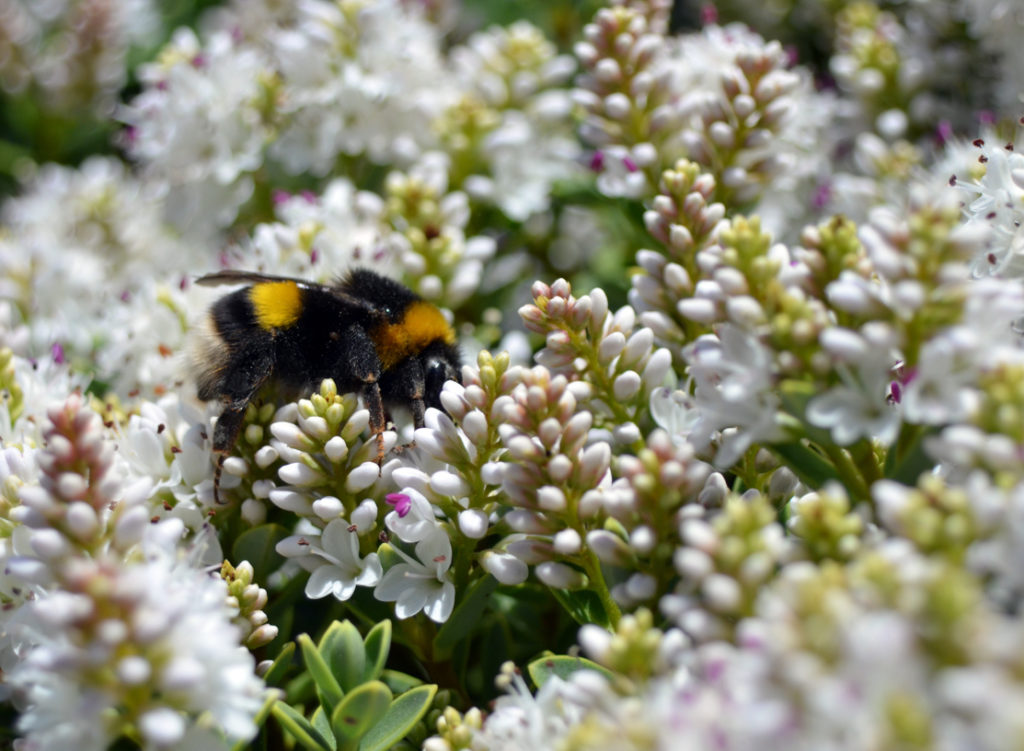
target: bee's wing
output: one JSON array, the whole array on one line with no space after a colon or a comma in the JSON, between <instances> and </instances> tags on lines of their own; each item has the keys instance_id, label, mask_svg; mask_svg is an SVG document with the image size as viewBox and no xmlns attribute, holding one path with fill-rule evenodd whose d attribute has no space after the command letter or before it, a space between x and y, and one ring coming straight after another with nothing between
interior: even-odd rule
<instances>
[{"instance_id":1,"label":"bee's wing","mask_svg":"<svg viewBox=\"0 0 1024 751\"><path fill-rule=\"evenodd\" d=\"M314 287L328 289L325 285L321 285L317 283L302 279L233 269L228 269L205 275L195 280L196 284L204 286L214 286L286 281L295 283L305 287Z\"/></svg>"},{"instance_id":2,"label":"bee's wing","mask_svg":"<svg viewBox=\"0 0 1024 751\"><path fill-rule=\"evenodd\" d=\"M211 286L251 284L270 282L292 282L304 288L321 290L338 298L350 306L372 317L383 317L382 313L376 306L345 288L341 284L337 283L326 285L298 278L231 269L227 269L205 275L195 280L196 285Z\"/></svg>"}]
</instances>

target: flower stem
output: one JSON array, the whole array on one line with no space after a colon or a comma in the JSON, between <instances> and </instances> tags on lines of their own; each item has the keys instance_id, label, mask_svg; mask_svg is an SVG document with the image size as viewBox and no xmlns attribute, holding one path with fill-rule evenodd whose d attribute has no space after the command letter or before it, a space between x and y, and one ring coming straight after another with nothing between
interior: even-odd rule
<instances>
[{"instance_id":1,"label":"flower stem","mask_svg":"<svg viewBox=\"0 0 1024 751\"><path fill-rule=\"evenodd\" d=\"M611 594L604 577L599 560L592 550L586 548L582 561L591 584L592 589L598 597L608 617L609 626L613 629L617 627L622 614L620 609Z\"/></svg>"}]
</instances>

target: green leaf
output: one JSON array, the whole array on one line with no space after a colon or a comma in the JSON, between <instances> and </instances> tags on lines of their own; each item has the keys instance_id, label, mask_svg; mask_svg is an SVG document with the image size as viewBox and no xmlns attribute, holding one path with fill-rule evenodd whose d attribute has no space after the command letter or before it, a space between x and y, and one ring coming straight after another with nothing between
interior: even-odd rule
<instances>
[{"instance_id":1,"label":"green leaf","mask_svg":"<svg viewBox=\"0 0 1024 751\"><path fill-rule=\"evenodd\" d=\"M303 670L297 674L286 682L284 686L285 696L285 700L292 705L305 705L312 701L316 700L316 685L308 671Z\"/></svg>"},{"instance_id":2,"label":"green leaf","mask_svg":"<svg viewBox=\"0 0 1024 751\"><path fill-rule=\"evenodd\" d=\"M332 711L339 703L343 696L342 690L327 664L314 644L308 634L302 634L297 638L302 651L307 670L313 679L317 687L321 702L328 711Z\"/></svg>"},{"instance_id":3,"label":"green leaf","mask_svg":"<svg viewBox=\"0 0 1024 751\"><path fill-rule=\"evenodd\" d=\"M281 686L287 671L291 664L295 651L295 642L287 642L282 648L268 670L264 675L264 680L267 685L279 687Z\"/></svg>"},{"instance_id":4,"label":"green leaf","mask_svg":"<svg viewBox=\"0 0 1024 751\"><path fill-rule=\"evenodd\" d=\"M392 624L390 620L384 620L377 623L367 634L364 644L365 666L363 672L362 680L366 681L378 679L383 671L390 649L392 634Z\"/></svg>"},{"instance_id":5,"label":"green leaf","mask_svg":"<svg viewBox=\"0 0 1024 751\"><path fill-rule=\"evenodd\" d=\"M336 748L337 742L332 731L329 718L322 706L317 706L311 718L311 723L316 730L326 739L328 739L332 748Z\"/></svg>"},{"instance_id":6,"label":"green leaf","mask_svg":"<svg viewBox=\"0 0 1024 751\"><path fill-rule=\"evenodd\" d=\"M590 590L573 590L551 589L552 594L567 612L581 625L594 623L605 628L610 628L610 620L597 594Z\"/></svg>"},{"instance_id":7,"label":"green leaf","mask_svg":"<svg viewBox=\"0 0 1024 751\"><path fill-rule=\"evenodd\" d=\"M363 737L358 751L386 751L401 740L422 718L430 708L438 687L432 684L416 687L404 693L394 700L384 717L371 728Z\"/></svg>"},{"instance_id":8,"label":"green leaf","mask_svg":"<svg viewBox=\"0 0 1024 751\"><path fill-rule=\"evenodd\" d=\"M479 625L480 617L487 607L490 596L497 587L498 583L492 576L486 575L471 586L463 599L454 609L451 615L438 631L433 642L435 659L442 660L447 658L456 644L465 639L472 630Z\"/></svg>"},{"instance_id":9,"label":"green leaf","mask_svg":"<svg viewBox=\"0 0 1024 751\"><path fill-rule=\"evenodd\" d=\"M885 477L911 486L915 486L921 474L932 469L934 463L927 455L924 448L925 438L938 432L938 428L928 428L904 423L896 442L888 451L883 472Z\"/></svg>"},{"instance_id":10,"label":"green leaf","mask_svg":"<svg viewBox=\"0 0 1024 751\"><path fill-rule=\"evenodd\" d=\"M810 424L806 418L806 409L809 402L820 393L815 384L805 381L786 379L779 385L778 392L783 409L800 423L799 427L793 426L797 433L813 442L820 444L833 442L829 431Z\"/></svg>"},{"instance_id":11,"label":"green leaf","mask_svg":"<svg viewBox=\"0 0 1024 751\"><path fill-rule=\"evenodd\" d=\"M254 577L256 582L266 582L269 576L284 562L284 558L275 551L276 544L289 535L288 529L276 524L266 524L248 530L239 535L232 547L232 558L233 562L249 561L252 565L255 573Z\"/></svg>"},{"instance_id":12,"label":"green leaf","mask_svg":"<svg viewBox=\"0 0 1024 751\"><path fill-rule=\"evenodd\" d=\"M394 694L403 694L412 689L423 685L423 681L408 674L396 670L384 669L381 674L381 680L386 683Z\"/></svg>"},{"instance_id":13,"label":"green leaf","mask_svg":"<svg viewBox=\"0 0 1024 751\"><path fill-rule=\"evenodd\" d=\"M552 655L539 658L528 664L527 670L534 684L539 688L553 675L565 680L573 673L580 670L593 670L603 674L610 679L614 678L614 673L600 665L585 658L562 655Z\"/></svg>"},{"instance_id":14,"label":"green leaf","mask_svg":"<svg viewBox=\"0 0 1024 751\"><path fill-rule=\"evenodd\" d=\"M300 744L311 751L334 751L334 744L327 741L312 725L304 716L290 706L282 702L277 702L271 711L280 726Z\"/></svg>"},{"instance_id":15,"label":"green leaf","mask_svg":"<svg viewBox=\"0 0 1024 751\"><path fill-rule=\"evenodd\" d=\"M335 621L327 629L321 640L319 648L320 653L344 692L350 691L362 682L366 659L362 636L354 625L347 620L341 622Z\"/></svg>"},{"instance_id":16,"label":"green leaf","mask_svg":"<svg viewBox=\"0 0 1024 751\"><path fill-rule=\"evenodd\" d=\"M831 480L840 481L839 476L833 465L819 454L800 441L795 441L790 443L780 444L772 444L768 447L783 459L798 478L811 488L820 488L827 482Z\"/></svg>"},{"instance_id":17,"label":"green leaf","mask_svg":"<svg viewBox=\"0 0 1024 751\"><path fill-rule=\"evenodd\" d=\"M339 747L355 749L360 739L384 717L392 703L392 691L381 681L372 681L359 686L348 693L333 713L331 719L332 728Z\"/></svg>"},{"instance_id":18,"label":"green leaf","mask_svg":"<svg viewBox=\"0 0 1024 751\"><path fill-rule=\"evenodd\" d=\"M393 546L388 543L383 543L378 548L378 557L385 572L393 566L405 562L395 550Z\"/></svg>"}]
</instances>

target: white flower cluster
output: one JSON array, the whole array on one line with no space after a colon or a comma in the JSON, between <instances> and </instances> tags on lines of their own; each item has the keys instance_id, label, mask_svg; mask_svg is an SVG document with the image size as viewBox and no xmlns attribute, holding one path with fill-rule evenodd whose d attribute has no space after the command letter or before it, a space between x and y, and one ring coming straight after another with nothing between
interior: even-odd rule
<instances>
[{"instance_id":1,"label":"white flower cluster","mask_svg":"<svg viewBox=\"0 0 1024 751\"><path fill-rule=\"evenodd\" d=\"M452 49L451 58L455 73L463 87L462 100L449 108L447 119L451 128L457 128L460 111L478 106L477 118L485 121L489 128L477 146L489 173L465 176L464 187L474 197L495 203L512 219L523 220L547 207L552 182L574 178L578 172L579 145L571 129L572 96L563 86L575 69L574 61L568 56L556 54L554 47L536 27L524 20L505 27L496 27L473 35L466 44ZM442 128L442 137L446 136L457 158L459 149L469 145L460 128L447 135Z\"/></svg>"},{"instance_id":2,"label":"white flower cluster","mask_svg":"<svg viewBox=\"0 0 1024 751\"><path fill-rule=\"evenodd\" d=\"M593 663L547 653L528 667L538 692L506 666L492 712L444 710L426 751L541 748L1002 749L1024 736L1021 604L1024 582L1024 161L1010 132L1020 124L1023 12L1010 0L773 1L755 9L723 0L669 34L670 0L612 0L556 44L572 14L476 31L456 20L449 0L231 0L164 33L165 45L132 71L123 63L128 45L155 40L157 10L149 0L0 0L0 190L22 183L0 210L0 698L15 705L24 749L104 748L129 741L146 748L218 748L250 742L265 719L300 745L345 745L350 709L362 700L381 703L377 734L407 725L399 746L425 739L444 699L434 682L484 702L480 678L504 659L547 651L571 619L584 624L577 641ZM265 387L230 406L232 445L210 449L222 403L199 407L188 368L189 338L220 290L194 280L229 269L328 283L356 266L399 280L434 308L395 301L365 332L377 350L383 409L349 379L297 394L270 372ZM55 136L68 112L107 111L126 80L139 82L116 111L124 156L81 156ZM255 332L282 358L314 308L260 299L268 284L248 297ZM428 357L458 339L465 364L442 385ZM426 685L385 671L392 630ZM302 663L286 659L291 626L324 635L319 645L300 636ZM269 622L303 595L321 604L282 617L282 640ZM344 351L343 329L323 321L323 342ZM360 626L329 626L340 608L359 614ZM38 144L17 141L38 121ZM247 649L268 649L260 669Z\"/></svg>"},{"instance_id":3,"label":"white flower cluster","mask_svg":"<svg viewBox=\"0 0 1024 751\"><path fill-rule=\"evenodd\" d=\"M547 207L550 183L571 173L579 150L569 127L569 94L557 86L571 73L571 60L555 55L549 43L529 24L473 36L447 59L442 50L441 31L413 4L390 0L337 3L309 0L287 10L270 3L237 3L218 13L203 35L180 29L156 62L142 66L140 76L146 88L120 114L129 127L126 143L130 154L142 164L148 179L166 191L166 215L173 225L197 239L231 224L242 204L251 198L261 169L275 164L290 174L331 175L348 158L364 156L373 162L405 168L430 149L450 148L455 156L466 146L457 115L462 97L480 97L496 114L474 156L487 170L458 176L475 198L498 204L512 219L521 220Z\"/></svg>"},{"instance_id":4,"label":"white flower cluster","mask_svg":"<svg viewBox=\"0 0 1024 751\"><path fill-rule=\"evenodd\" d=\"M588 72L579 78L577 96L589 113L581 134L597 150L592 165L598 172L598 188L607 195L640 198L652 195L662 171L684 156L713 172L732 203L757 206L778 233L795 228L811 203L809 197L815 178L826 169L829 148L826 125L833 113L829 97L814 92L808 71L792 67L780 43L767 42L744 25L707 26L700 32L671 38L649 26L639 12L627 5L600 11L575 52ZM764 190L770 184L780 189Z\"/></svg>"},{"instance_id":5,"label":"white flower cluster","mask_svg":"<svg viewBox=\"0 0 1024 751\"><path fill-rule=\"evenodd\" d=\"M575 671L566 681L551 676L533 696L519 677L501 676L507 691L472 737L471 749L527 748L530 743L561 743L587 749L609 748L607 738L615 737L615 748L636 749L718 746L733 749L860 749L930 739L951 743L950 748L1004 748L1004 740L1021 732L1020 708L1024 695L1012 672L1022 633L1008 617L989 609L967 611L950 608L950 633L922 632L920 619L943 598L943 590L964 585L951 571L895 542L858 564L825 573L808 564L791 565L759 593L755 616L739 623L735 643L720 641L695 646L678 631L669 630L653 646L650 638L632 644L632 649L656 649L645 665L649 678L624 684L587 668ZM579 639L590 657L603 664L630 653L624 648L616 652L616 637L594 626L584 626Z\"/></svg>"},{"instance_id":6,"label":"white flower cluster","mask_svg":"<svg viewBox=\"0 0 1024 751\"><path fill-rule=\"evenodd\" d=\"M200 569L203 544L197 537L192 555L183 544L184 526L177 518L152 524L147 504L152 478L135 480L125 473L115 446L98 416L75 394L62 403L50 404L42 428L43 448L9 447L3 453L4 543L0 548L5 572L0 662L4 665L5 685L23 709L18 725L27 749L105 749L123 733L133 734L151 748L190 748L197 742L222 743L222 739L247 740L256 732L252 719L262 702L262 682L255 675L253 658L240 643L243 634L233 622L226 583Z\"/></svg>"},{"instance_id":7,"label":"white flower cluster","mask_svg":"<svg viewBox=\"0 0 1024 751\"><path fill-rule=\"evenodd\" d=\"M26 193L6 203L2 212L8 233L0 262L3 279L0 295L17 314L7 324L1 340L21 355L37 357L44 353L81 365L91 365L124 394L133 389L167 389L178 375L171 354L181 348L188 328L184 313L190 306L180 288L187 285L187 270L208 265L209 252L200 246L183 243L161 222L161 201L148 185L131 175L120 160L93 156L78 169L46 164L28 184Z\"/></svg>"},{"instance_id":8,"label":"white flower cluster","mask_svg":"<svg viewBox=\"0 0 1024 751\"><path fill-rule=\"evenodd\" d=\"M133 45L141 46L153 43L159 30L159 6L151 0L118 0L101 3L70 0L49 0L42 2L27 0L3 0L0 4L0 89L9 94L23 94L34 89L42 94L44 105L59 110L85 109L104 117L109 116L127 79L126 56Z\"/></svg>"}]
</instances>

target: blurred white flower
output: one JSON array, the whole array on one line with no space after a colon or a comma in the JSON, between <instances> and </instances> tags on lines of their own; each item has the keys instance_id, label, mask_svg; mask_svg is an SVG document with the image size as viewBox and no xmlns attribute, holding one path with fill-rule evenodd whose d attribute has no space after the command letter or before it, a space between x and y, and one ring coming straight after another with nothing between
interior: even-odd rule
<instances>
[{"instance_id":1,"label":"blurred white flower","mask_svg":"<svg viewBox=\"0 0 1024 751\"><path fill-rule=\"evenodd\" d=\"M208 239L203 233L226 226L251 189L244 175L262 165L264 144L271 135L260 108L273 76L271 63L254 47L241 46L229 31L217 31L202 41L188 28L177 29L171 43L165 48L157 62L142 65L138 75L146 88L121 111L121 117L130 127L127 144L130 154L144 165L147 176L168 193L168 206L179 209L170 217L179 229L191 233L196 240ZM215 189L205 193L201 202L190 202L186 197L205 184Z\"/></svg>"},{"instance_id":2,"label":"blurred white flower","mask_svg":"<svg viewBox=\"0 0 1024 751\"><path fill-rule=\"evenodd\" d=\"M984 176L977 182L957 182L962 188L977 194L965 209L968 225L977 224L989 230L989 238L986 248L971 261L971 269L974 276L996 275L1008 278L1024 277L1024 230L1021 226L1024 219L1024 155L997 145L984 151L983 156L986 160Z\"/></svg>"},{"instance_id":3,"label":"blurred white flower","mask_svg":"<svg viewBox=\"0 0 1024 751\"><path fill-rule=\"evenodd\" d=\"M723 436L714 462L717 466L728 467L740 458L747 449L757 442L781 438L783 434L776 418L781 403L773 381L772 353L755 335L732 324L723 324L716 335L704 335L684 350L695 387L693 396L698 416L692 424L691 439L697 448L707 448L721 430L736 428ZM692 418L686 418L684 422L689 423Z\"/></svg>"},{"instance_id":4,"label":"blurred white flower","mask_svg":"<svg viewBox=\"0 0 1024 751\"><path fill-rule=\"evenodd\" d=\"M841 365L836 368L842 382L814 398L807 404L806 415L808 422L818 427L829 429L833 440L840 446L847 446L862 438L869 440L876 439L883 445L888 446L894 441L899 430L901 417L899 407L888 400L893 377L890 364L870 359L853 367Z\"/></svg>"}]
</instances>

